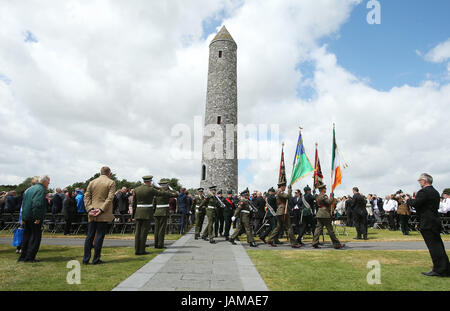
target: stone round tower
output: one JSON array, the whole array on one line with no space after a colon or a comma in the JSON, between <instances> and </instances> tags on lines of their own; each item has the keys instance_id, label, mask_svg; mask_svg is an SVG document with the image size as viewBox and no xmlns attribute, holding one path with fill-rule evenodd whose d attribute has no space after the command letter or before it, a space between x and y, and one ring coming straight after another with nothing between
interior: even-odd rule
<instances>
[{"instance_id":1,"label":"stone round tower","mask_svg":"<svg viewBox=\"0 0 450 311\"><path fill-rule=\"evenodd\" d=\"M224 25L211 42L209 46L209 58L207 92L203 138L203 151L202 156L201 179L200 186L206 188L215 185L217 189L225 191L230 190L237 194L238 188L237 131L237 45L225 27Z\"/></svg>"}]
</instances>

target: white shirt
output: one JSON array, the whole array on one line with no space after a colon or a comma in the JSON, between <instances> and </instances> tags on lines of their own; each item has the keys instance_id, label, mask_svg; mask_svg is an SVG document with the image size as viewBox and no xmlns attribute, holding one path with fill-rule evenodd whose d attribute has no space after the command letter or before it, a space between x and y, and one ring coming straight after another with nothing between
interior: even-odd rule
<instances>
[{"instance_id":1,"label":"white shirt","mask_svg":"<svg viewBox=\"0 0 450 311\"><path fill-rule=\"evenodd\" d=\"M448 199L444 199L443 202L440 202L440 206L438 210L439 213L444 213L444 214L448 212L450 212L450 198L446 198Z\"/></svg>"},{"instance_id":2,"label":"white shirt","mask_svg":"<svg viewBox=\"0 0 450 311\"><path fill-rule=\"evenodd\" d=\"M397 210L398 205L397 201L391 199L387 201L385 199L385 203L383 208L386 212L395 211Z\"/></svg>"},{"instance_id":3,"label":"white shirt","mask_svg":"<svg viewBox=\"0 0 450 311\"><path fill-rule=\"evenodd\" d=\"M377 199L372 200L374 201L374 205L373 208L374 210L378 210L378 205L377 207L378 201Z\"/></svg>"}]
</instances>

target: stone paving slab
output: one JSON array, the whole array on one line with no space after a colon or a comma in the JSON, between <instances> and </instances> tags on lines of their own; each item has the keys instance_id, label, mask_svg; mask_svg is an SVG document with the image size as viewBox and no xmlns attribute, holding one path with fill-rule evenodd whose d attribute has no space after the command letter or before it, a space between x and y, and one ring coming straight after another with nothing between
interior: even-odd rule
<instances>
[{"instance_id":1,"label":"stone paving slab","mask_svg":"<svg viewBox=\"0 0 450 311\"><path fill-rule=\"evenodd\" d=\"M217 244L212 244L207 241L194 239L194 230L192 230L170 246L164 251L115 288L113 290L168 291L178 290L189 291L245 291L243 290L268 291L267 287L251 261L242 245L233 245L222 238L216 238Z\"/></svg>"}]
</instances>

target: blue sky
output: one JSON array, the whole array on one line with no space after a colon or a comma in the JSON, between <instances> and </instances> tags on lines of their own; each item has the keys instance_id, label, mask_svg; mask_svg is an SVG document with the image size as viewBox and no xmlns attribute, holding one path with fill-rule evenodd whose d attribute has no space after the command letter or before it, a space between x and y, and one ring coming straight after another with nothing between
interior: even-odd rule
<instances>
[{"instance_id":1,"label":"blue sky","mask_svg":"<svg viewBox=\"0 0 450 311\"><path fill-rule=\"evenodd\" d=\"M328 45L329 51L336 54L339 65L347 69L358 77L369 79L369 85L379 90L388 90L395 86L400 86L405 84L416 86L426 79L427 73L431 74L431 79L439 81L444 75L446 71L446 63L436 64L427 62L415 52L418 50L424 54L437 45L449 38L450 20L449 16L450 8L450 0L435 0L431 1L417 0L412 1L402 0L380 0L381 8L381 25L369 25L366 21L366 16L369 11L366 7L367 0L355 7L348 22L342 26L338 34L331 38L324 38L321 42Z\"/></svg>"}]
</instances>

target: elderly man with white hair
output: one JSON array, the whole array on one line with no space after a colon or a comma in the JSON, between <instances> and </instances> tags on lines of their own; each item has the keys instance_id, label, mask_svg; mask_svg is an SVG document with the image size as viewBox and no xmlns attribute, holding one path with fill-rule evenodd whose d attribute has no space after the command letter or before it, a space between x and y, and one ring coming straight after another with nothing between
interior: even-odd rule
<instances>
[{"instance_id":1,"label":"elderly man with white hair","mask_svg":"<svg viewBox=\"0 0 450 311\"><path fill-rule=\"evenodd\" d=\"M36 255L39 249L42 235L41 227L46 213L46 207L45 200L46 190L50 182L50 178L48 175L44 175L39 178L39 182L25 191L22 204L22 219L24 223L24 229L22 245L22 252L18 261L31 262L39 262L40 260L36 259Z\"/></svg>"}]
</instances>

